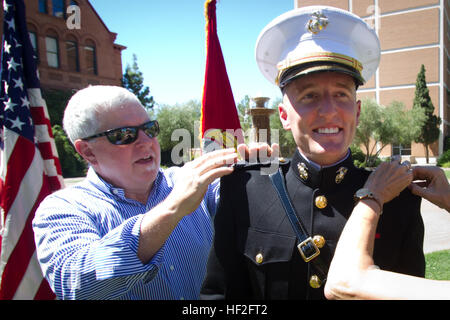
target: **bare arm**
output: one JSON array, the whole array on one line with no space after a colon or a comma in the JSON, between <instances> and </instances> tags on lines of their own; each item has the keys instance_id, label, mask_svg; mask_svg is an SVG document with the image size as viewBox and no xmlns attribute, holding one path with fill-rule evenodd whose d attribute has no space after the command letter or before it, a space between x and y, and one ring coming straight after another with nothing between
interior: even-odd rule
<instances>
[{"instance_id":1,"label":"bare arm","mask_svg":"<svg viewBox=\"0 0 450 320\"><path fill-rule=\"evenodd\" d=\"M331 264L325 289L325 294L328 299L448 299L450 295L450 281L434 281L381 270L376 267L372 258L375 234L380 212L380 208L377 202L370 199L366 199L359 202L355 207L341 235ZM365 186L373 192L382 203L388 202L404 189L412 181L412 173L397 163L383 163L368 179Z\"/></svg>"},{"instance_id":2,"label":"bare arm","mask_svg":"<svg viewBox=\"0 0 450 320\"><path fill-rule=\"evenodd\" d=\"M450 281L437 281L381 270L375 266L372 257L372 253L375 233L379 215L377 205L371 200L362 200L355 208L350 219L347 223L338 244L330 269L325 289L325 294L328 299L387 299L391 300L398 299L450 299Z\"/></svg>"}]
</instances>

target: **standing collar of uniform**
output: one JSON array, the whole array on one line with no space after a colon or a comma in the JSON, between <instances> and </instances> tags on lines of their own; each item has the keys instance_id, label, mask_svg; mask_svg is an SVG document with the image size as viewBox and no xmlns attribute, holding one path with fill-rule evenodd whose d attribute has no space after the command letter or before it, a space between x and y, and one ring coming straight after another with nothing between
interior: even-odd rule
<instances>
[{"instance_id":1,"label":"standing collar of uniform","mask_svg":"<svg viewBox=\"0 0 450 320\"><path fill-rule=\"evenodd\" d=\"M325 169L327 168L334 167L347 160L347 159L351 154L350 149L348 149L347 153L344 158L330 165L322 166L309 159L298 149L295 150L297 150L296 154L298 152L303 160L308 163L317 170Z\"/></svg>"},{"instance_id":2,"label":"standing collar of uniform","mask_svg":"<svg viewBox=\"0 0 450 320\"><path fill-rule=\"evenodd\" d=\"M298 148L291 161L291 170L298 179L312 188L328 189L338 185L344 182L348 172L355 169L350 150L348 150L347 155L341 160L331 165L325 166L321 166L311 161L301 154ZM336 177L341 168L345 168L345 173L343 178L340 182L336 182ZM304 166L307 173L307 179L301 177L299 170L299 165Z\"/></svg>"}]
</instances>

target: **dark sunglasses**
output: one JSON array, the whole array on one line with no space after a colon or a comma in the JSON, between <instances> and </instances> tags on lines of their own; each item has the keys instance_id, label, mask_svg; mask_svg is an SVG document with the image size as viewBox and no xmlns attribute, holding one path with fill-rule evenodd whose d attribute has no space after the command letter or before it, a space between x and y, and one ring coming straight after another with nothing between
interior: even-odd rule
<instances>
[{"instance_id":1,"label":"dark sunglasses","mask_svg":"<svg viewBox=\"0 0 450 320\"><path fill-rule=\"evenodd\" d=\"M139 130L142 129L145 134L149 137L152 138L156 137L159 133L159 126L158 121L154 120L145 123L139 126L135 126L125 127L113 129L100 133L81 139L84 140L90 140L97 137L106 136L109 142L115 145L123 145L130 144L136 141L138 137Z\"/></svg>"}]
</instances>

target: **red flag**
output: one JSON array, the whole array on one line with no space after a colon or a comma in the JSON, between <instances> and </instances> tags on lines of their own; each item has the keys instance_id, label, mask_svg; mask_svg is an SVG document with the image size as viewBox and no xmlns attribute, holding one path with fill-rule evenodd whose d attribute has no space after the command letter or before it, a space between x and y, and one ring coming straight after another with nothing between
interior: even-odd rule
<instances>
[{"instance_id":1,"label":"red flag","mask_svg":"<svg viewBox=\"0 0 450 320\"><path fill-rule=\"evenodd\" d=\"M32 222L36 210L42 200L53 191L62 188L64 184L45 102L41 95L34 54L26 27L24 0L4 0L4 32L3 43L0 102L1 106L0 123L0 147L1 157L0 178L0 207L1 212L0 223L1 246L0 257L0 300L18 299L27 300L54 299L55 296L42 274L36 255Z\"/></svg>"},{"instance_id":2,"label":"red flag","mask_svg":"<svg viewBox=\"0 0 450 320\"><path fill-rule=\"evenodd\" d=\"M206 27L206 48L207 46L205 77L203 92L201 122L201 131L203 145L203 149L212 150L218 147L235 147L236 143L243 143L243 136L236 107L223 56L217 33L216 12L216 0L207 0L205 3ZM215 148L210 144L215 141Z\"/></svg>"}]
</instances>

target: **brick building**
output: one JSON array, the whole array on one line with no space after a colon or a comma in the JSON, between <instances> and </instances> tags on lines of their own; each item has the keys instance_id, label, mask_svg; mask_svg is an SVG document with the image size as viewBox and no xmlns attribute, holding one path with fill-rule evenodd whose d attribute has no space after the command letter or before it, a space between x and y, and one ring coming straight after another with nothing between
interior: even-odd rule
<instances>
[{"instance_id":1,"label":"brick building","mask_svg":"<svg viewBox=\"0 0 450 320\"><path fill-rule=\"evenodd\" d=\"M122 69L121 52L125 47L115 43L117 34L109 30L88 0L25 0L28 31L38 58L38 66L42 89L75 90L83 88L91 84L102 84L121 85ZM3 32L3 12L0 18L0 31Z\"/></svg>"},{"instance_id":2,"label":"brick building","mask_svg":"<svg viewBox=\"0 0 450 320\"><path fill-rule=\"evenodd\" d=\"M376 30L381 42L381 59L379 68L375 76L364 86L358 90L359 98L369 97L375 99L380 105L388 105L394 100L402 102L407 108L411 108L413 103L416 79L422 63L425 67L427 84L436 114L442 119L440 139L430 148L430 163L434 161L443 151L444 138L450 135L449 125L450 119L450 93L449 84L450 60L449 49L450 37L449 32L450 20L448 14L449 2L442 0L350 0L294 0L294 7L300 7L312 5L328 5L341 8L354 13L366 20ZM411 143L412 145L403 146L399 145L387 147L382 151L381 156L389 156L393 154L400 154L404 156L410 156L419 163L424 163L425 151L422 144Z\"/></svg>"}]
</instances>

